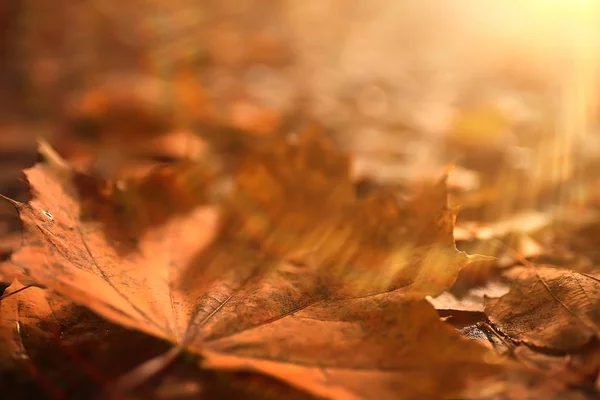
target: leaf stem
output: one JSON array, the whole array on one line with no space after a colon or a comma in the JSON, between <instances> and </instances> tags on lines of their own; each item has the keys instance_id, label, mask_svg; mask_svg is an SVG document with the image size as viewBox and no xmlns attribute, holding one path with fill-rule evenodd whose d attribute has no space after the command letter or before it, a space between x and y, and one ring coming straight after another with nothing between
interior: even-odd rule
<instances>
[{"instance_id":1,"label":"leaf stem","mask_svg":"<svg viewBox=\"0 0 600 400\"><path fill-rule=\"evenodd\" d=\"M5 294L1 296L0 297L0 301L1 301L9 297L19 293L35 285L32 284L29 284L25 286L16 290L13 292Z\"/></svg>"}]
</instances>

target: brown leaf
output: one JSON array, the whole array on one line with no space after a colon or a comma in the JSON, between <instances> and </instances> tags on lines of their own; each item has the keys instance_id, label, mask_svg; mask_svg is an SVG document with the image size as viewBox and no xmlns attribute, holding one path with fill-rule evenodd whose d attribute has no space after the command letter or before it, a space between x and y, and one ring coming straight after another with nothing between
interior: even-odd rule
<instances>
[{"instance_id":1,"label":"brown leaf","mask_svg":"<svg viewBox=\"0 0 600 400\"><path fill-rule=\"evenodd\" d=\"M150 359L162 356L171 347L168 343L146 335L117 326L97 316L84 307L80 306L50 291L32 287L17 293L24 286L16 282L6 290L12 295L0 301L0 373L3 379L0 383L0 389L5 396L20 398L26 393L30 398L85 398L96 397L127 372ZM274 399L281 398L306 399L313 398L282 383L261 375L200 370L194 356L184 355L173 361L168 370L156 376L146 376L149 381L132 391L118 394L120 398L140 398L196 399L201 395L203 399L239 398L248 399ZM6 381L12 376L17 378L13 381Z\"/></svg>"},{"instance_id":2,"label":"brown leaf","mask_svg":"<svg viewBox=\"0 0 600 400\"><path fill-rule=\"evenodd\" d=\"M496 368L487 364L485 351L477 345L464 342L438 319L434 311L424 302L406 300L406 294L434 295L450 285L468 257L455 249L452 237L454 213L446 207L444 182L422 190L409 201L401 201L391 191L356 200L347 170L347 161L312 131L298 136L298 144L285 144L266 153L249 153L240 159L235 172L236 189L220 207L187 202L176 190L186 175L150 175L137 189L133 212L123 215L113 194L102 193L97 182L73 173L63 162L53 157L25 172L31 185L32 200L26 204L14 202L22 218L24 245L2 268L68 297L115 322L176 343L207 358L214 367L254 368L319 394L339 398L362 397L376 389L383 397L396 398L399 389L409 398L431 397L439 393L458 394L471 377L489 373ZM144 187L157 189L166 201L156 194L141 196ZM338 350L328 348L334 341L340 344ZM176 212L160 209L161 203Z\"/></svg>"},{"instance_id":3,"label":"brown leaf","mask_svg":"<svg viewBox=\"0 0 600 400\"><path fill-rule=\"evenodd\" d=\"M547 354L536 351L526 346L520 346L515 349L514 354L515 358L525 365L543 372L546 375L557 382L564 382L568 384L572 387L593 387L599 371L600 349L597 342L589 345L576 352L571 353L567 355L553 354Z\"/></svg>"},{"instance_id":4,"label":"brown leaf","mask_svg":"<svg viewBox=\"0 0 600 400\"><path fill-rule=\"evenodd\" d=\"M428 297L428 301L433 305L436 310L456 311L475 312L484 312L484 299L487 297L499 297L505 294L508 290L508 286L502 282L492 281L483 286L472 288L462 295L458 295L449 291L445 291L438 296L434 297Z\"/></svg>"},{"instance_id":5,"label":"brown leaf","mask_svg":"<svg viewBox=\"0 0 600 400\"><path fill-rule=\"evenodd\" d=\"M515 278L510 292L499 299L486 305L485 312L489 319L499 330L513 339L533 346L563 351L569 351L579 349L600 333L600 280L590 275L582 274L566 269L543 266L528 268L518 268L512 274Z\"/></svg>"},{"instance_id":6,"label":"brown leaf","mask_svg":"<svg viewBox=\"0 0 600 400\"><path fill-rule=\"evenodd\" d=\"M495 394L488 397L484 394L476 394L474 398L494 399L498 398L509 399L589 399L584 393L593 391L594 381L598 373L598 343L594 342L577 351L566 354L558 354L554 351L546 352L523 345L518 346L506 339L487 323L478 322L474 324L457 324L453 317L449 321L455 326L463 326L458 330L468 338L494 350L505 363L506 373L499 380L504 386L501 398Z\"/></svg>"},{"instance_id":7,"label":"brown leaf","mask_svg":"<svg viewBox=\"0 0 600 400\"><path fill-rule=\"evenodd\" d=\"M455 228L454 233L458 248L469 253L484 254L499 257L495 266L504 267L513 266L517 261L508 249L513 249L522 257L528 258L539 256L548 250L537 240L540 233L554 223L556 218L548 213L528 211L515 214L509 217L500 219L493 223L482 223L470 221L459 222Z\"/></svg>"},{"instance_id":8,"label":"brown leaf","mask_svg":"<svg viewBox=\"0 0 600 400\"><path fill-rule=\"evenodd\" d=\"M53 317L53 311L50 304L44 298L43 289L37 288L31 288L33 293L31 297L25 301L18 301L18 294L14 293L25 287L16 280L13 284L6 289L5 294L15 294L5 298L0 304L0 364L5 368L13 365L19 360L28 359L29 357L23 343L23 330L32 329L26 334L34 336L50 337L51 333L35 325L38 318L43 318ZM60 305L66 305L70 303L58 297L59 301L58 309L60 309Z\"/></svg>"}]
</instances>

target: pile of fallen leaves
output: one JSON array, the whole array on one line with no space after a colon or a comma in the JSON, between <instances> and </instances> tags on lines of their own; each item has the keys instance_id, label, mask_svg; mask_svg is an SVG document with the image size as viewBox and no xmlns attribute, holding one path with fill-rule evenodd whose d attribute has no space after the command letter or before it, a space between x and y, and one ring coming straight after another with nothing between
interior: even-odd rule
<instances>
[{"instance_id":1,"label":"pile of fallen leaves","mask_svg":"<svg viewBox=\"0 0 600 400\"><path fill-rule=\"evenodd\" d=\"M285 396L343 399L391 399L468 398L472 399L591 398L597 394L600 351L598 347L600 284L593 272L531 263L501 268L496 261L457 250L454 239L456 211L447 205L446 177L402 190L374 184L369 189L350 175L351 158L338 149L320 127L307 123L287 132L258 139L243 132L223 131L222 135L234 135L236 145L225 150L207 139L205 157L157 166L126 178L108 179L74 166L40 141L40 162L25 171L30 199L26 202L4 198L18 210L22 226L22 244L0 268L1 280L10 283L0 304L0 351L4 391L13 395L32 391L56 398L103 396L110 398L191 398L222 397L277 398ZM491 262L494 272L474 284L454 285L458 275Z\"/></svg>"}]
</instances>

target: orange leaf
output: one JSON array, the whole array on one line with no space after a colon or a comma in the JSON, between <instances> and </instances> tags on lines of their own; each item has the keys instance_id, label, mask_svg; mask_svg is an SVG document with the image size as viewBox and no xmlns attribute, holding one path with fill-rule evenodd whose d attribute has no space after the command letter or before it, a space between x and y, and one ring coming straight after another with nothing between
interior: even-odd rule
<instances>
[{"instance_id":1,"label":"orange leaf","mask_svg":"<svg viewBox=\"0 0 600 400\"><path fill-rule=\"evenodd\" d=\"M26 204L15 202L23 224L23 245L0 270L43 285L89 308L112 321L170 341L206 357L208 365L218 368L250 369L272 375L318 395L334 398L362 398L376 392L379 398L430 398L459 395L473 380L496 371L496 364L488 364L486 351L477 344L464 341L450 327L443 325L422 297L436 294L450 286L468 257L455 249L452 235L454 212L447 207L444 182L425 187L409 200L401 200L389 190L358 199L348 175L348 161L315 131L301 133L295 142L281 142L269 150L252 150L241 154L234 167L234 188L225 200L214 205L203 204L205 185L199 184L199 191L182 192L195 174L160 170L132 186L127 209L123 209L119 191L101 192L102 183L75 173L46 149L47 160L26 171L33 199Z\"/></svg>"}]
</instances>

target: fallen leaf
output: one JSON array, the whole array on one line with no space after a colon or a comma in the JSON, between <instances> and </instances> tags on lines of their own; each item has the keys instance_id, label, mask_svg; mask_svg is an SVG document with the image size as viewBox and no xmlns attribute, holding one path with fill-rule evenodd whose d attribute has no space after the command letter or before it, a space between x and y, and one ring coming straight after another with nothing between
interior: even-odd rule
<instances>
[{"instance_id":1,"label":"fallen leaf","mask_svg":"<svg viewBox=\"0 0 600 400\"><path fill-rule=\"evenodd\" d=\"M526 346L518 346L514 351L514 357L524 365L539 370L552 379L556 381L561 381L566 383L572 387L593 387L599 371L600 349L597 343L590 343L590 345L586 346L578 351L567 355L559 354L549 354L536 351Z\"/></svg>"},{"instance_id":2,"label":"fallen leaf","mask_svg":"<svg viewBox=\"0 0 600 400\"><path fill-rule=\"evenodd\" d=\"M508 249L514 249L521 257L528 258L539 256L546 250L543 245L536 240L540 233L554 223L556 218L549 213L531 211L521 212L493 223L478 223L470 221L459 222L455 228L454 235L460 249L471 253L484 254L498 257L497 266L502 267L508 267L514 265L517 261Z\"/></svg>"},{"instance_id":3,"label":"fallen leaf","mask_svg":"<svg viewBox=\"0 0 600 400\"><path fill-rule=\"evenodd\" d=\"M519 268L510 273L514 277L511 291L502 297L486 304L485 312L491 322L504 334L514 340L537 347L562 351L576 350L584 346L593 338L598 338L600 331L600 281L596 277L566 269L546 266Z\"/></svg>"},{"instance_id":4,"label":"fallen leaf","mask_svg":"<svg viewBox=\"0 0 600 400\"><path fill-rule=\"evenodd\" d=\"M99 317L84 307L78 305L50 291L35 287L15 293L24 286L15 281L6 291L12 295L0 301L0 374L3 378L0 382L0 389L5 397L20 398L25 392L29 398L85 398L96 397L127 372L154 357L159 357L169 349L170 344L150 336L115 325ZM192 399L196 398L217 399L225 398L264 399L278 398L309 399L313 397L262 375L200 370L196 358L186 354L173 361L168 370L157 376L149 377L149 381L126 393L118 393L119 398L151 398Z\"/></svg>"},{"instance_id":5,"label":"fallen leaf","mask_svg":"<svg viewBox=\"0 0 600 400\"><path fill-rule=\"evenodd\" d=\"M76 304L64 297L41 288L25 286L15 280L5 291L6 296L0 303L0 367L6 371L9 367L18 368L26 367L32 372L36 372L35 364L41 362L51 363L52 358L65 360L65 355L70 358L68 347L85 341L106 339L109 328L109 324L94 316L87 308ZM96 349L102 345L96 344ZM121 372L126 371L126 366Z\"/></svg>"},{"instance_id":6,"label":"fallen leaf","mask_svg":"<svg viewBox=\"0 0 600 400\"><path fill-rule=\"evenodd\" d=\"M398 390L408 399L459 394L473 378L494 372L497 366L488 363L485 349L465 341L439 321L434 310L423 301L408 301L406 296L436 294L450 285L468 257L455 249L452 237L454 214L447 206L443 181L404 203L390 193L354 200L353 187L347 176L346 161L317 137L310 134L298 138L297 145L273 149L272 158L248 155L234 172L237 195L262 206L252 210L233 196L219 206L183 202L181 213L172 213L155 224L158 203L133 201L133 212L125 219L114 198L85 185L64 163L52 157L26 171L32 197L28 204L15 202L23 223L23 246L1 269L51 289L89 308L112 321L170 341L206 357L213 367L260 370L317 394L335 398L360 398L376 390L384 397L397 398ZM256 228L248 219L232 221L241 209L244 216L272 224L271 229ZM129 237L125 234L135 222L145 229L134 229L138 236ZM379 276L392 268L391 277L382 284ZM168 196L169 185L157 189ZM163 182L177 183L178 174ZM97 212L91 213L88 201L95 204ZM337 350L328 346L333 342L341 344ZM320 248L323 232L328 241ZM355 264L354 271L348 271L347 264ZM152 218L134 220L141 214ZM297 182L300 171L305 182ZM357 281L366 276L367 285ZM269 269L262 265L272 259Z\"/></svg>"},{"instance_id":7,"label":"fallen leaf","mask_svg":"<svg viewBox=\"0 0 600 400\"><path fill-rule=\"evenodd\" d=\"M504 283L495 281L491 281L484 286L471 288L468 292L461 296L458 296L450 291L446 291L435 297L428 296L427 300L433 305L436 310L448 310L474 312L484 312L484 299L487 297L499 297L507 293L509 287Z\"/></svg>"}]
</instances>

